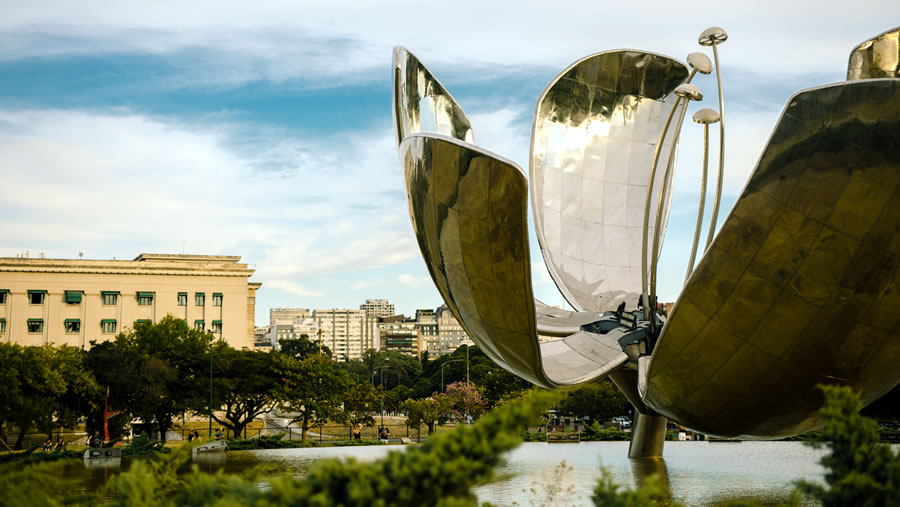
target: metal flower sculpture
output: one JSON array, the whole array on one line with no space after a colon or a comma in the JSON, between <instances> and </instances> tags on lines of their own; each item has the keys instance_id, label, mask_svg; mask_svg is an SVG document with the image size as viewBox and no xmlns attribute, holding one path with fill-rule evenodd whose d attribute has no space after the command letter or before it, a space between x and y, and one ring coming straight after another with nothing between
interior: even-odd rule
<instances>
[{"instance_id":1,"label":"metal flower sculpture","mask_svg":"<svg viewBox=\"0 0 900 507\"><path fill-rule=\"evenodd\" d=\"M851 55L847 81L803 90L791 97L752 175L719 232L715 234L724 164L724 108L717 46L727 39L726 31L714 26L700 35L699 44L712 47L715 65L703 53L691 53L686 64L662 55L631 50L606 51L576 61L552 81L538 99L532 131L529 179L519 165L475 146L471 123L451 95L411 53L401 47L394 50L394 118L413 226L429 272L442 297L475 342L500 366L542 387L561 389L609 375L638 411L629 452L630 457L661 457L666 418L704 433L726 437L773 438L805 432L819 424L816 414L822 400L815 387L819 382L851 385L869 404L900 383L900 85L898 28L859 45ZM718 122L720 131L717 185L706 242L697 266L693 267L703 221L702 199L685 286L667 319L656 312L656 269L670 203L677 142L688 102L703 97L690 82L697 72L708 74L716 68L719 108L697 111L693 120L705 127ZM575 312L548 307L533 298L527 227L528 178L537 237L550 275ZM705 140L701 196L706 194L708 144ZM538 335L561 339L541 342Z\"/></svg>"}]
</instances>

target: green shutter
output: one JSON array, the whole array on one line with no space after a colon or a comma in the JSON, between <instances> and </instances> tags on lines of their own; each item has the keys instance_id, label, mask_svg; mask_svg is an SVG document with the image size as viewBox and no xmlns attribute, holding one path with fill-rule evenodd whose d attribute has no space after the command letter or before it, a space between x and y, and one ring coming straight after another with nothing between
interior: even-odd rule
<instances>
[{"instance_id":1,"label":"green shutter","mask_svg":"<svg viewBox=\"0 0 900 507\"><path fill-rule=\"evenodd\" d=\"M137 295L137 297L142 298L152 298L154 297L154 293L152 292L138 292Z\"/></svg>"},{"instance_id":2,"label":"green shutter","mask_svg":"<svg viewBox=\"0 0 900 507\"><path fill-rule=\"evenodd\" d=\"M215 324L222 324L222 321L220 320L213 320L212 323Z\"/></svg>"},{"instance_id":3,"label":"green shutter","mask_svg":"<svg viewBox=\"0 0 900 507\"><path fill-rule=\"evenodd\" d=\"M101 324L106 323L114 323L117 321L114 319L102 319L101 322Z\"/></svg>"},{"instance_id":4,"label":"green shutter","mask_svg":"<svg viewBox=\"0 0 900 507\"><path fill-rule=\"evenodd\" d=\"M65 295L65 299L67 303L81 303L82 299L83 291L66 291Z\"/></svg>"},{"instance_id":5,"label":"green shutter","mask_svg":"<svg viewBox=\"0 0 900 507\"><path fill-rule=\"evenodd\" d=\"M9 290L7 289L0 289L0 293L9 293Z\"/></svg>"},{"instance_id":6,"label":"green shutter","mask_svg":"<svg viewBox=\"0 0 900 507\"><path fill-rule=\"evenodd\" d=\"M204 320L195 320L194 325L195 323L195 326L199 324L202 325L204 324Z\"/></svg>"},{"instance_id":7,"label":"green shutter","mask_svg":"<svg viewBox=\"0 0 900 507\"><path fill-rule=\"evenodd\" d=\"M221 297L224 295L221 293L213 293L213 297Z\"/></svg>"},{"instance_id":8,"label":"green shutter","mask_svg":"<svg viewBox=\"0 0 900 507\"><path fill-rule=\"evenodd\" d=\"M151 320L149 319L139 319L135 322L140 323L151 323Z\"/></svg>"},{"instance_id":9,"label":"green shutter","mask_svg":"<svg viewBox=\"0 0 900 507\"><path fill-rule=\"evenodd\" d=\"M101 291L101 295L116 295L120 294L120 291Z\"/></svg>"},{"instance_id":10,"label":"green shutter","mask_svg":"<svg viewBox=\"0 0 900 507\"><path fill-rule=\"evenodd\" d=\"M45 294L48 292L45 290L28 290L28 294Z\"/></svg>"},{"instance_id":11,"label":"green shutter","mask_svg":"<svg viewBox=\"0 0 900 507\"><path fill-rule=\"evenodd\" d=\"M29 324L31 322L43 322L43 319L39 318L29 318L28 320Z\"/></svg>"},{"instance_id":12,"label":"green shutter","mask_svg":"<svg viewBox=\"0 0 900 507\"><path fill-rule=\"evenodd\" d=\"M80 322L80 319L65 319L65 323L76 322Z\"/></svg>"}]
</instances>

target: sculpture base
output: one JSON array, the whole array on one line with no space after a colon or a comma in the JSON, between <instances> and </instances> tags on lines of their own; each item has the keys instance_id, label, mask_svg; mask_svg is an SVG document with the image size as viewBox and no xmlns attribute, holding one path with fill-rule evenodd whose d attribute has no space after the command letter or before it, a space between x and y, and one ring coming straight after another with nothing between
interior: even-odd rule
<instances>
[{"instance_id":1,"label":"sculpture base","mask_svg":"<svg viewBox=\"0 0 900 507\"><path fill-rule=\"evenodd\" d=\"M634 425L628 453L629 458L661 458L665 441L667 418L656 414L646 414L636 411Z\"/></svg>"}]
</instances>

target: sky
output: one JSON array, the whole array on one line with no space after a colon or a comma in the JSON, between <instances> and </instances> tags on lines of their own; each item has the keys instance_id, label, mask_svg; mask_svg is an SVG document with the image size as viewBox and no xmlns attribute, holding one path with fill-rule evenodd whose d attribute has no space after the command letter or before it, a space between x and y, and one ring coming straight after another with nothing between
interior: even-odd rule
<instances>
[{"instance_id":1,"label":"sky","mask_svg":"<svg viewBox=\"0 0 900 507\"><path fill-rule=\"evenodd\" d=\"M848 2L640 2L441 2L224 2L0 1L0 258L25 253L55 258L132 259L142 252L238 255L256 271L251 280L264 283L257 295L256 323L266 324L270 307L357 308L366 298L387 298L405 315L443 303L420 256L408 215L404 186L391 125L391 49L400 44L415 53L451 92L471 120L479 146L517 162L527 173L532 115L539 93L565 67L590 53L621 48L648 50L683 60L690 51L711 51L696 44L701 31L719 25L730 34L720 50L726 117L726 173L720 226L741 190L789 97L799 89L844 80L850 49L900 22L900 4L895 0ZM672 208L659 271L659 300L675 301L681 289L697 211L702 155L702 128L687 121L682 132ZM543 263L532 225L531 252L535 296L552 306L564 304ZM694 78L706 99L688 110L717 106L715 76Z\"/></svg>"}]
</instances>

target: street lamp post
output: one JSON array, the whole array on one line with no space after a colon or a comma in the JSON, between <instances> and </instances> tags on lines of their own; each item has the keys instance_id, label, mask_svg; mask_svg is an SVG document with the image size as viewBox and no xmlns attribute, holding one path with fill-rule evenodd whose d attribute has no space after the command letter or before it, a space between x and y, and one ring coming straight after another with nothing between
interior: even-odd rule
<instances>
[{"instance_id":1,"label":"street lamp post","mask_svg":"<svg viewBox=\"0 0 900 507\"><path fill-rule=\"evenodd\" d=\"M384 414L384 394L385 390L384 385L384 369L387 368L390 370L387 365L383 365L374 368L372 374L372 382L374 385L374 375L377 370L381 369L381 385L382 389L381 404L381 428L384 428L384 420L383 422ZM399 379L399 371L398 374Z\"/></svg>"},{"instance_id":2,"label":"street lamp post","mask_svg":"<svg viewBox=\"0 0 900 507\"><path fill-rule=\"evenodd\" d=\"M210 362L209 371L210 375L209 388L209 436L208 438L212 439L212 418L213 396L213 341L211 338L210 343ZM209 332L212 337L212 331L208 330L208 334Z\"/></svg>"},{"instance_id":3,"label":"street lamp post","mask_svg":"<svg viewBox=\"0 0 900 507\"><path fill-rule=\"evenodd\" d=\"M454 359L452 360L448 360L441 364L441 391L443 394L444 390L444 370L443 370L446 365L453 362L457 362L466 361L467 363L467 383L468 381L468 361L463 359Z\"/></svg>"}]
</instances>

